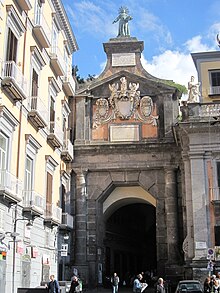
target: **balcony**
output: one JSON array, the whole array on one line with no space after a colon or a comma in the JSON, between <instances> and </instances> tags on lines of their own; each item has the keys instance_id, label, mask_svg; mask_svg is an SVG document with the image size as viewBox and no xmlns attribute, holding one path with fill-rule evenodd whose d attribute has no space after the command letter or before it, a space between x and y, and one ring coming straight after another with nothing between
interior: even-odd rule
<instances>
[{"instance_id":1,"label":"balcony","mask_svg":"<svg viewBox=\"0 0 220 293\"><path fill-rule=\"evenodd\" d=\"M47 108L40 98L38 97L30 97L28 101L28 118L29 120L36 129L38 129L46 127L48 123L48 112Z\"/></svg>"},{"instance_id":2,"label":"balcony","mask_svg":"<svg viewBox=\"0 0 220 293\"><path fill-rule=\"evenodd\" d=\"M24 99L27 98L28 92L27 80L25 78L20 69L14 61L5 61L7 62L3 62L2 75L2 79L1 83L3 91L7 92L14 101L19 101Z\"/></svg>"},{"instance_id":3,"label":"balcony","mask_svg":"<svg viewBox=\"0 0 220 293\"><path fill-rule=\"evenodd\" d=\"M73 216L68 213L62 213L62 221L60 225L59 224L59 229L62 230L72 230L73 228Z\"/></svg>"},{"instance_id":4,"label":"balcony","mask_svg":"<svg viewBox=\"0 0 220 293\"><path fill-rule=\"evenodd\" d=\"M215 123L220 120L220 103L218 102L214 102L210 103L189 103L186 105L180 107L180 109L182 113L182 122L189 121L193 121L208 122L208 121L214 124Z\"/></svg>"},{"instance_id":5,"label":"balcony","mask_svg":"<svg viewBox=\"0 0 220 293\"><path fill-rule=\"evenodd\" d=\"M215 187L217 188L211 188L209 189L210 197L212 202L218 202L218 200L220 204L220 187Z\"/></svg>"},{"instance_id":6,"label":"balcony","mask_svg":"<svg viewBox=\"0 0 220 293\"><path fill-rule=\"evenodd\" d=\"M48 133L49 133L47 137L47 141L49 145L53 148L58 148L62 146L63 144L63 132L59 126L54 122L49 122L48 129Z\"/></svg>"},{"instance_id":7,"label":"balcony","mask_svg":"<svg viewBox=\"0 0 220 293\"><path fill-rule=\"evenodd\" d=\"M63 142L62 150L61 153L61 157L63 161L67 162L71 162L73 159L73 145L69 139L65 139Z\"/></svg>"},{"instance_id":8,"label":"balcony","mask_svg":"<svg viewBox=\"0 0 220 293\"><path fill-rule=\"evenodd\" d=\"M220 86L211 86L210 89L209 95L220 95Z\"/></svg>"},{"instance_id":9,"label":"balcony","mask_svg":"<svg viewBox=\"0 0 220 293\"><path fill-rule=\"evenodd\" d=\"M51 44L51 32L49 26L46 21L42 13L35 13L33 22L34 24L33 28L33 32L40 44L43 48L49 48Z\"/></svg>"},{"instance_id":10,"label":"balcony","mask_svg":"<svg viewBox=\"0 0 220 293\"><path fill-rule=\"evenodd\" d=\"M32 6L29 0L17 0L17 2L21 8L23 10L27 11L31 9L32 7Z\"/></svg>"},{"instance_id":11,"label":"balcony","mask_svg":"<svg viewBox=\"0 0 220 293\"><path fill-rule=\"evenodd\" d=\"M71 75L69 76L64 76L62 80L63 82L63 89L66 95L69 96L74 96L75 94L75 90L76 84L72 76Z\"/></svg>"},{"instance_id":12,"label":"balcony","mask_svg":"<svg viewBox=\"0 0 220 293\"><path fill-rule=\"evenodd\" d=\"M45 216L44 223L47 226L51 227L60 225L62 221L62 209L54 204L48 203L46 204L46 208L44 216Z\"/></svg>"},{"instance_id":13,"label":"balcony","mask_svg":"<svg viewBox=\"0 0 220 293\"><path fill-rule=\"evenodd\" d=\"M22 201L22 181L21 181L9 172L6 170L0 170L0 198L4 201L8 202L10 204L15 204L21 201Z\"/></svg>"},{"instance_id":14,"label":"balcony","mask_svg":"<svg viewBox=\"0 0 220 293\"><path fill-rule=\"evenodd\" d=\"M54 70L56 75L59 76L64 76L65 72L65 61L64 63L63 55L60 50L57 46L51 48L50 59L51 66L52 66Z\"/></svg>"},{"instance_id":15,"label":"balcony","mask_svg":"<svg viewBox=\"0 0 220 293\"><path fill-rule=\"evenodd\" d=\"M32 216L33 217L38 217L43 215L44 211L44 200L43 196L39 194L33 190L24 190L23 193L23 214L27 216L28 215Z\"/></svg>"}]
</instances>

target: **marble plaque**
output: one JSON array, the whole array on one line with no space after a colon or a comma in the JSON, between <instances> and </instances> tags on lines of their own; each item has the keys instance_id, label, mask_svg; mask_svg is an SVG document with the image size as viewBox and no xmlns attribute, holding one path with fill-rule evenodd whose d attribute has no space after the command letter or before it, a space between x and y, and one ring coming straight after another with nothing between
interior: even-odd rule
<instances>
[{"instance_id":1,"label":"marble plaque","mask_svg":"<svg viewBox=\"0 0 220 293\"><path fill-rule=\"evenodd\" d=\"M112 54L112 67L123 66L134 66L136 65L135 58L135 53L114 53L116 54Z\"/></svg>"},{"instance_id":2,"label":"marble plaque","mask_svg":"<svg viewBox=\"0 0 220 293\"><path fill-rule=\"evenodd\" d=\"M113 142L130 142L139 141L139 136L140 138L139 131L139 125L110 125L110 141Z\"/></svg>"}]
</instances>

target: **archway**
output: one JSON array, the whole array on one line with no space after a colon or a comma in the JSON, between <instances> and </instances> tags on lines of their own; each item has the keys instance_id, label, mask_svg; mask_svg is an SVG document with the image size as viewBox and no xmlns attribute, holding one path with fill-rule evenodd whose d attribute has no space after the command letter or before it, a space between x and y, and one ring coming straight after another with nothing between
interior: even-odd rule
<instances>
[{"instance_id":1,"label":"archway","mask_svg":"<svg viewBox=\"0 0 220 293\"><path fill-rule=\"evenodd\" d=\"M156 252L156 201L154 197L139 186L132 186L128 187L116 187L103 203L103 209L105 224L105 234L104 238L105 254L105 274L108 278L114 271L118 273L121 279L125 280L127 285L129 285L131 276L142 271L155 274L157 261Z\"/></svg>"}]
</instances>

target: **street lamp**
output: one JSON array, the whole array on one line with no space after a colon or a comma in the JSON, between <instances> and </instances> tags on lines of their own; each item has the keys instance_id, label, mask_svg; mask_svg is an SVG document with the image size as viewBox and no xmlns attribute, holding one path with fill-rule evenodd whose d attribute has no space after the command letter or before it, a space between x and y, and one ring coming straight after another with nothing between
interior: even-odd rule
<instances>
[{"instance_id":1,"label":"street lamp","mask_svg":"<svg viewBox=\"0 0 220 293\"><path fill-rule=\"evenodd\" d=\"M15 293L15 276L16 258L16 241L17 243L16 237L19 236L19 233L16 232L17 228L17 222L20 221L28 221L28 224L27 222L26 226L29 231L33 226L33 220L32 220L25 218L19 218L14 220L13 232L9 235L12 237L13 247L12 265L12 293Z\"/></svg>"}]
</instances>

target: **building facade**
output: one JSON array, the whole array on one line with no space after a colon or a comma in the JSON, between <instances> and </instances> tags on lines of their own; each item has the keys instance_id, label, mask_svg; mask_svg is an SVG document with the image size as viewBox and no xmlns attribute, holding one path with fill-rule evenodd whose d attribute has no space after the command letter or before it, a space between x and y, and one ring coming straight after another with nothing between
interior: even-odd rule
<instances>
[{"instance_id":1,"label":"building facade","mask_svg":"<svg viewBox=\"0 0 220 293\"><path fill-rule=\"evenodd\" d=\"M74 159L72 163L73 175L73 191L75 211L74 248L74 265L79 271L84 283L92 286L105 283L110 275L116 271L121 279L127 279L133 274L144 271L165 276L183 275L181 245L183 241L182 230L182 199L180 164L180 150L177 146L173 136L172 125L177 122L180 92L168 81L159 79L150 75L142 66L141 59L144 43L132 37L117 37L104 44L107 60L105 69L97 79L84 85L76 91L74 105L69 106L75 110L76 121L73 126L75 135L74 144Z\"/></svg>"},{"instance_id":2,"label":"building facade","mask_svg":"<svg viewBox=\"0 0 220 293\"><path fill-rule=\"evenodd\" d=\"M199 103L189 103L181 107L182 115L182 121L175 128L178 134L178 143L181 148L184 179L184 199L186 203L185 226L185 239L183 243L184 256L186 267L193 271L193 276L200 277L219 270L219 243L220 232L219 229L219 201L220 179L220 133L219 129L220 107L220 93L219 89L220 81L220 56L219 51L194 53L193 52L192 57L198 74L198 78L200 85L200 92L201 94Z\"/></svg>"},{"instance_id":3,"label":"building facade","mask_svg":"<svg viewBox=\"0 0 220 293\"><path fill-rule=\"evenodd\" d=\"M64 240L67 232L73 228L73 220L71 208L70 184L71 174L68 165L73 158L73 148L69 124L70 109L68 105L69 101L75 95L75 82L72 76L72 54L78 49L77 44L61 0L42 1L38 0L20 0L16 1L2 0L0 4L0 67L0 199L0 268L1 272L0 279L1 292L17 292L17 287L35 287L40 285L41 281L49 281L49 274L57 274L59 268L59 280L64 279L65 275L66 263L70 263L70 247L68 250L68 240Z\"/></svg>"},{"instance_id":4,"label":"building facade","mask_svg":"<svg viewBox=\"0 0 220 293\"><path fill-rule=\"evenodd\" d=\"M181 107L182 117L180 122L179 107L179 99L181 95L171 82L154 77L144 70L141 63L141 53L143 49L143 42L129 36L115 38L104 44L104 50L107 56L106 67L99 77L77 90L74 102L70 107L75 110L74 139L74 147L75 155L72 164L73 173L72 182L74 201L75 228L74 233L74 265L78 270L86 285L105 284L113 272L117 272L121 279L127 282L132 275L144 271L148 273L161 276L175 284L180 278L199 278L202 282L207 275L214 272L213 265L217 271L219 267L217 254L219 242L219 182L220 171L219 162L220 158L219 103L219 52L192 54L198 72L201 94L199 102L186 103ZM209 56L210 60L204 60L204 56Z\"/></svg>"}]
</instances>

